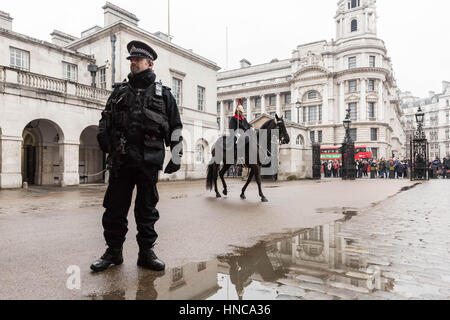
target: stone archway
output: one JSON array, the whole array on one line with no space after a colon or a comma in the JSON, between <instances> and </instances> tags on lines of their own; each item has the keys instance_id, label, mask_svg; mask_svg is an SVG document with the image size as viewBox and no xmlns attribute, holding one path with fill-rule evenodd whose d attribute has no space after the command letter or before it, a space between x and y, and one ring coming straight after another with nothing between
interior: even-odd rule
<instances>
[{"instance_id":1,"label":"stone archway","mask_svg":"<svg viewBox=\"0 0 450 320\"><path fill-rule=\"evenodd\" d=\"M33 185L60 185L61 181L61 153L59 141L64 141L64 136L60 127L55 123L46 119L36 119L27 124L22 133L21 166L22 182L26 182Z\"/></svg>"},{"instance_id":2,"label":"stone archway","mask_svg":"<svg viewBox=\"0 0 450 320\"><path fill-rule=\"evenodd\" d=\"M100 147L97 140L97 136L98 126L90 126L83 130L80 136L79 159L79 168L80 182L81 184L96 183L103 183L105 180L104 170L106 166L106 161L105 156Z\"/></svg>"}]
</instances>

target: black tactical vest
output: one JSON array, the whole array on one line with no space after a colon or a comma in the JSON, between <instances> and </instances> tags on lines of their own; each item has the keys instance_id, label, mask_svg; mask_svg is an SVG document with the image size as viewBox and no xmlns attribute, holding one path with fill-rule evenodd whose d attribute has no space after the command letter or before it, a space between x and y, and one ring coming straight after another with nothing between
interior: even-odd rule
<instances>
[{"instance_id":1,"label":"black tactical vest","mask_svg":"<svg viewBox=\"0 0 450 320\"><path fill-rule=\"evenodd\" d=\"M124 154L124 163L128 166L140 166L144 163L150 165L162 168L165 152L164 141L169 134L169 125L164 101L162 95L162 84L159 82L153 84L146 89L137 89L133 88L127 83L121 84L118 90L116 101L113 114L114 124L119 136L124 138L126 147L126 155Z\"/></svg>"}]
</instances>

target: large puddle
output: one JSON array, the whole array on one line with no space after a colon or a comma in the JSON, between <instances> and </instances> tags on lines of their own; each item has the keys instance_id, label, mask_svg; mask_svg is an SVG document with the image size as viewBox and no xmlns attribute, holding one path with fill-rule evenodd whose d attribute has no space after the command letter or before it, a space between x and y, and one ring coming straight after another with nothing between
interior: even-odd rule
<instances>
[{"instance_id":1,"label":"large puddle","mask_svg":"<svg viewBox=\"0 0 450 320\"><path fill-rule=\"evenodd\" d=\"M177 300L255 300L264 299L271 300L312 299L329 300L350 299L402 298L393 293L394 279L385 276L380 267L384 262L371 262L369 251L357 244L359 240L341 232L341 226L356 213L347 209L345 218L334 223L291 233L267 242L262 242L251 248L240 248L232 255L222 256L212 261L188 264L159 274L145 271L140 272L137 283L133 286L102 294L93 294L88 297L96 300L100 299Z\"/></svg>"}]
</instances>

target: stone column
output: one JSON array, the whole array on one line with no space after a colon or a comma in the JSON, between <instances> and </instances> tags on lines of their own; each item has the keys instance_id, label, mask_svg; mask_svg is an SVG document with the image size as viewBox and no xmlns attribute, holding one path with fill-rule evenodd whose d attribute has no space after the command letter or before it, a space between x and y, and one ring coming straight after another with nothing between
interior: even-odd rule
<instances>
[{"instance_id":1,"label":"stone column","mask_svg":"<svg viewBox=\"0 0 450 320\"><path fill-rule=\"evenodd\" d=\"M322 123L328 123L329 117L328 119L329 111L329 94L328 89L329 91L328 83L326 83L323 88L323 94L322 101L323 99L322 108Z\"/></svg>"},{"instance_id":2,"label":"stone column","mask_svg":"<svg viewBox=\"0 0 450 320\"><path fill-rule=\"evenodd\" d=\"M281 94L279 93L277 93L276 98L276 112L279 117L283 116L282 112L281 101Z\"/></svg>"},{"instance_id":3,"label":"stone column","mask_svg":"<svg viewBox=\"0 0 450 320\"><path fill-rule=\"evenodd\" d=\"M249 122L253 120L253 112L251 102L251 97L247 97L246 100L247 98L247 121Z\"/></svg>"},{"instance_id":4,"label":"stone column","mask_svg":"<svg viewBox=\"0 0 450 320\"><path fill-rule=\"evenodd\" d=\"M382 79L379 79L378 82L378 111L379 121L383 121L384 119L384 111L383 92L383 83Z\"/></svg>"},{"instance_id":5,"label":"stone column","mask_svg":"<svg viewBox=\"0 0 450 320\"><path fill-rule=\"evenodd\" d=\"M67 142L60 143L59 147L60 157L60 181L62 187L68 186L79 185L79 142L69 142L65 141Z\"/></svg>"},{"instance_id":6,"label":"stone column","mask_svg":"<svg viewBox=\"0 0 450 320\"><path fill-rule=\"evenodd\" d=\"M342 80L339 84L340 88L339 99L339 111L340 117L339 122L342 122L345 118L346 113L345 98L345 82L343 81Z\"/></svg>"},{"instance_id":7,"label":"stone column","mask_svg":"<svg viewBox=\"0 0 450 320\"><path fill-rule=\"evenodd\" d=\"M328 86L330 95L329 96L329 104L328 108L329 122L336 122L337 119L335 117L335 103L336 99L335 94L334 82L333 78L329 78L331 79L328 79Z\"/></svg>"},{"instance_id":8,"label":"stone column","mask_svg":"<svg viewBox=\"0 0 450 320\"><path fill-rule=\"evenodd\" d=\"M261 115L265 113L266 113L265 99L265 95L261 95Z\"/></svg>"},{"instance_id":9,"label":"stone column","mask_svg":"<svg viewBox=\"0 0 450 320\"><path fill-rule=\"evenodd\" d=\"M367 80L368 79L365 78L361 79L361 84L360 101L360 105L359 118L361 121L365 121L367 120L367 116L366 97L366 87Z\"/></svg>"},{"instance_id":10,"label":"stone column","mask_svg":"<svg viewBox=\"0 0 450 320\"><path fill-rule=\"evenodd\" d=\"M21 188L22 185L21 160L22 137L8 136L2 135L4 136L0 136L0 189Z\"/></svg>"},{"instance_id":11,"label":"stone column","mask_svg":"<svg viewBox=\"0 0 450 320\"><path fill-rule=\"evenodd\" d=\"M225 117L224 100L220 101L220 131L223 135L225 132L226 125L225 121Z\"/></svg>"},{"instance_id":12,"label":"stone column","mask_svg":"<svg viewBox=\"0 0 450 320\"><path fill-rule=\"evenodd\" d=\"M297 116L297 104L296 104L299 100L298 93L298 89L296 88L292 88L291 86L291 121L294 122L299 123L299 119Z\"/></svg>"},{"instance_id":13,"label":"stone column","mask_svg":"<svg viewBox=\"0 0 450 320\"><path fill-rule=\"evenodd\" d=\"M366 22L367 18L366 19L367 15L364 11L363 17L364 17L362 21L362 27L361 29L363 33L366 33L367 32L366 27L367 29L366 24L367 26Z\"/></svg>"}]
</instances>

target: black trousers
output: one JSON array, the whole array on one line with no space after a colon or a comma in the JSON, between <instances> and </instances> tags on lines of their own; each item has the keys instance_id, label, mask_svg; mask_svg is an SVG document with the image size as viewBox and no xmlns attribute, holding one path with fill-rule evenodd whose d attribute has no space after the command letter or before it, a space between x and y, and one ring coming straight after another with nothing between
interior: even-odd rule
<instances>
[{"instance_id":1,"label":"black trousers","mask_svg":"<svg viewBox=\"0 0 450 320\"><path fill-rule=\"evenodd\" d=\"M111 173L109 184L105 197L103 206L106 210L102 220L104 231L104 237L109 248L121 248L125 241L128 230L128 222L127 218L130 207L135 186L137 186L137 193L134 210L138 233L137 236L137 241L141 250L153 248L158 236L155 230L155 224L159 219L159 213L156 206L159 201L159 197L157 189L158 175L159 170L155 168L141 167L137 168L129 167L123 167L118 172L117 176Z\"/></svg>"}]
</instances>

